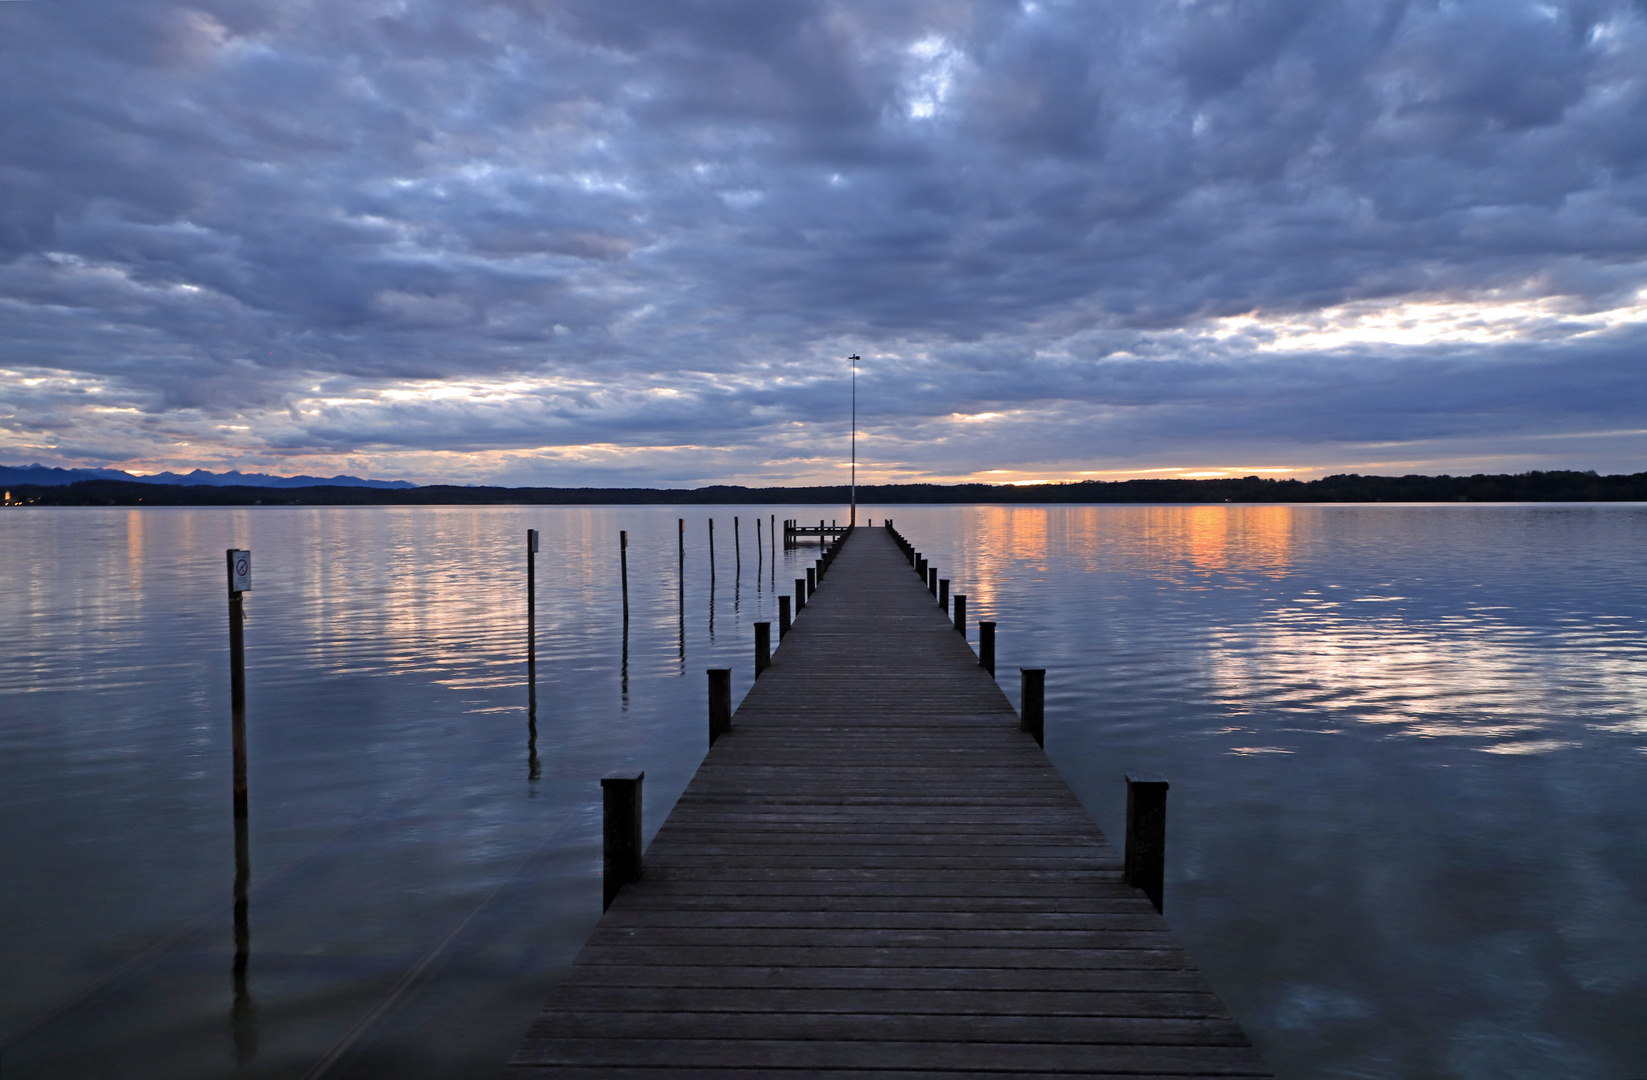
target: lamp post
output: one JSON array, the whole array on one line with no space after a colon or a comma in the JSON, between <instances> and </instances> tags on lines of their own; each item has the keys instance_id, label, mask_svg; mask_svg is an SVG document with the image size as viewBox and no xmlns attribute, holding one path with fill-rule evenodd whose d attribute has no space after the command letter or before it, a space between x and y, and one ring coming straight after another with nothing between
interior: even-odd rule
<instances>
[{"instance_id":1,"label":"lamp post","mask_svg":"<svg viewBox=\"0 0 1647 1080\"><path fill-rule=\"evenodd\" d=\"M856 487L855 476L856 456L855 451L856 431L855 382L856 364L860 358L856 353L848 358L852 366L852 426L851 449L851 496L849 526L855 527L856 509Z\"/></svg>"}]
</instances>

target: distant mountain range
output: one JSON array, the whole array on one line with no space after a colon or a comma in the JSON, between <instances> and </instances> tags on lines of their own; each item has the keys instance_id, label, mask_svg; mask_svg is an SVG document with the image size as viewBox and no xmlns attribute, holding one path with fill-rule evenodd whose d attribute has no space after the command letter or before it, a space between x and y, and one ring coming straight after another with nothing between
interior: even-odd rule
<instances>
[{"instance_id":1,"label":"distant mountain range","mask_svg":"<svg viewBox=\"0 0 1647 1080\"><path fill-rule=\"evenodd\" d=\"M390 481L339 475L327 478L303 475L287 477L256 473L246 474L236 471L216 473L200 469L184 474L169 472L140 476L113 469L68 469L43 466L37 463L29 466L0 465L0 483L11 485L63 486L86 480L111 480L183 486L237 486L283 488L323 486L407 489L419 486L406 481Z\"/></svg>"},{"instance_id":2,"label":"distant mountain range","mask_svg":"<svg viewBox=\"0 0 1647 1080\"><path fill-rule=\"evenodd\" d=\"M859 506L899 504L1248 503L1557 502L1647 502L1647 473L1601 476L1593 472L1564 470L1462 477L1336 475L1308 481L1251 477L1195 480L1144 479L1023 485L959 484L858 485ZM750 488L720 485L688 490L632 488L518 488L409 484L342 477L316 481L311 478L239 477L236 473L218 474L214 479L167 483L161 477L133 478L115 472L116 479L76 478L50 480L47 486L6 480L9 505L63 506L396 505L814 505L843 507L851 496L848 486Z\"/></svg>"}]
</instances>

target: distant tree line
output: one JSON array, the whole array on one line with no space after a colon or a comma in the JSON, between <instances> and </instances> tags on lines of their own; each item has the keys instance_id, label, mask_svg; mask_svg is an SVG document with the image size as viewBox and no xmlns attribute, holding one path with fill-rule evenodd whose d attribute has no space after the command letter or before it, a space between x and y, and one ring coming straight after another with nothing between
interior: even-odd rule
<instances>
[{"instance_id":1,"label":"distant tree line","mask_svg":"<svg viewBox=\"0 0 1647 1080\"><path fill-rule=\"evenodd\" d=\"M1306 481L1252 476L1230 479L1090 481L1026 485L932 484L861 485L857 491L862 504L1328 503L1421 502L1568 502L1647 501L1647 473L1601 476L1592 471L1536 471L1512 475L1382 477L1347 474ZM92 479L63 486L18 485L10 489L10 502L58 506L367 505L840 504L848 502L851 490L845 485L753 488L720 485L688 490L636 488L518 488L434 485L403 490L321 485L296 488L237 486L189 486Z\"/></svg>"}]
</instances>

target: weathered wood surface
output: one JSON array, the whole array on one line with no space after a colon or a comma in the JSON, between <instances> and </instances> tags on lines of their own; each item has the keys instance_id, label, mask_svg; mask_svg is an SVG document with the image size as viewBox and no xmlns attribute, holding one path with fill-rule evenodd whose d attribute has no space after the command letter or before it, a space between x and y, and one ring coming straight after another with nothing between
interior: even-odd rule
<instances>
[{"instance_id":1,"label":"weathered wood surface","mask_svg":"<svg viewBox=\"0 0 1647 1080\"><path fill-rule=\"evenodd\" d=\"M851 538L645 853L644 878L618 894L508 1068L509 1078L854 1078L1269 1076L1262 1061L1141 892L1122 883L1120 859L1029 735L1003 695L883 530L860 528Z\"/></svg>"}]
</instances>

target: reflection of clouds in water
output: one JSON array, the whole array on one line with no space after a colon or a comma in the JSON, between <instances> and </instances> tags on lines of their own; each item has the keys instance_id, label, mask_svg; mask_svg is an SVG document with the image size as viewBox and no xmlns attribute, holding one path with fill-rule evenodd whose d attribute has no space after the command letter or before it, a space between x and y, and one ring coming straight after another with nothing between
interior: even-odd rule
<instances>
[{"instance_id":1,"label":"reflection of clouds in water","mask_svg":"<svg viewBox=\"0 0 1647 1080\"><path fill-rule=\"evenodd\" d=\"M1225 707L1237 715L1262 711L1314 716L1325 726L1345 720L1400 727L1402 735L1496 740L1475 748L1497 754L1538 754L1575 747L1571 725L1576 717L1590 730L1629 733L1647 730L1647 671L1642 667L1640 636L1627 626L1574 625L1544 629L1508 625L1480 608L1422 623L1377 607L1348 607L1302 596L1253 625L1216 631L1210 639L1209 669ZM1393 602L1397 597L1349 598Z\"/></svg>"},{"instance_id":2,"label":"reflection of clouds in water","mask_svg":"<svg viewBox=\"0 0 1647 1080\"><path fill-rule=\"evenodd\" d=\"M1278 579L1291 568L1295 543L1301 538L1298 529L1305 519L1295 515L1293 507L1287 505L1226 507L1215 506L1147 507L1133 512L1134 521L1117 523L1131 533L1126 553L1147 575L1188 588L1231 587L1237 580L1216 580L1254 576Z\"/></svg>"},{"instance_id":3,"label":"reflection of clouds in water","mask_svg":"<svg viewBox=\"0 0 1647 1080\"><path fill-rule=\"evenodd\" d=\"M1287 988L1274 1010L1274 1024L1283 1030L1314 1029L1325 1023L1337 1021L1360 1021L1373 1016L1376 1012L1369 1003L1347 992L1317 985L1299 984Z\"/></svg>"}]
</instances>

